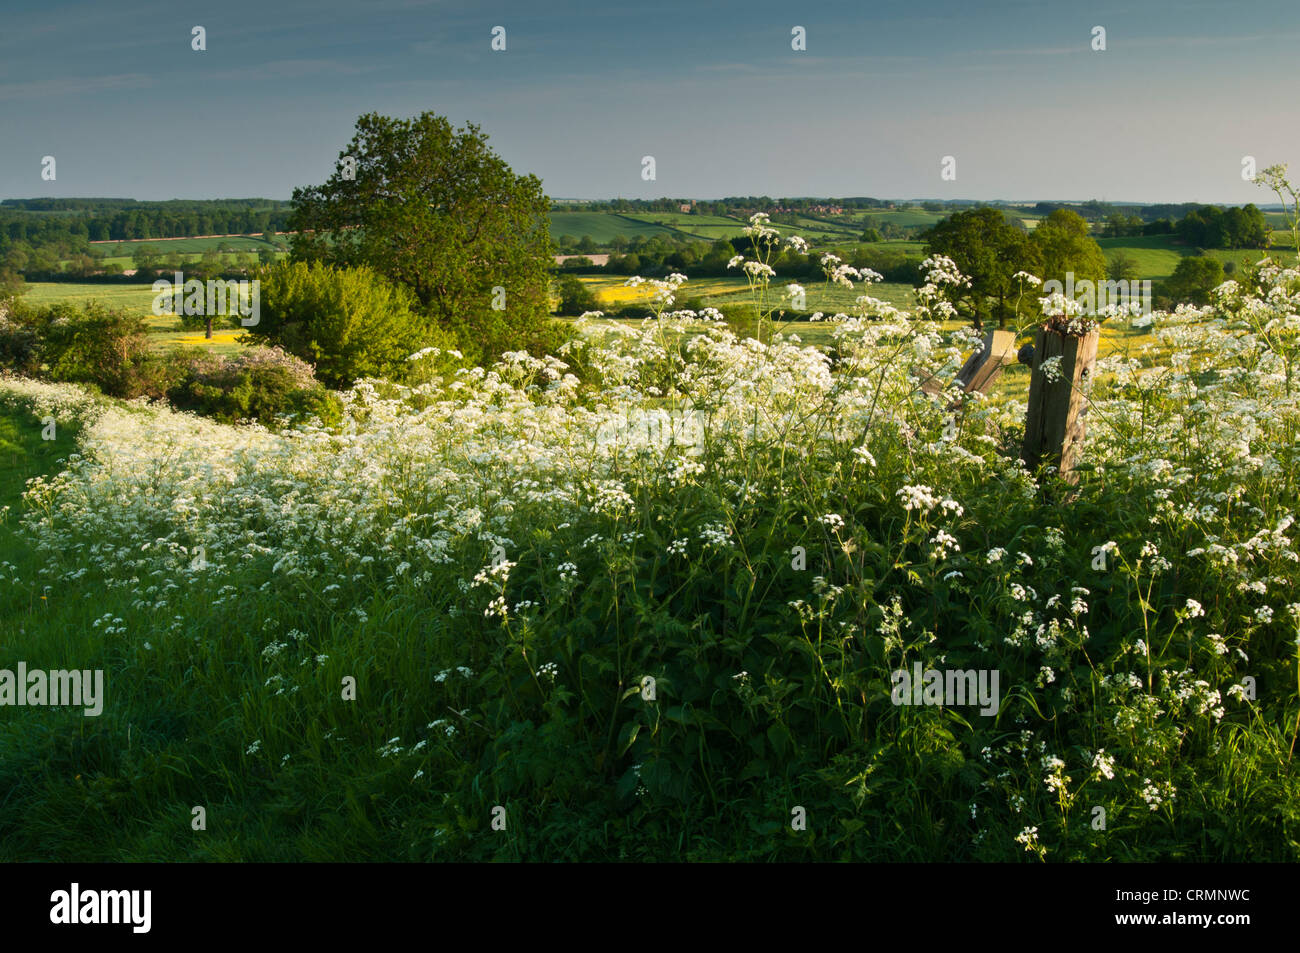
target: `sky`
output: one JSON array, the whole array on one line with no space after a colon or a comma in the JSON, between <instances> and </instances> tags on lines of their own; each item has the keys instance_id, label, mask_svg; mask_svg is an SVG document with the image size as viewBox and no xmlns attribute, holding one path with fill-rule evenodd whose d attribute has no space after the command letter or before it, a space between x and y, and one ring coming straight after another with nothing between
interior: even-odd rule
<instances>
[{"instance_id":1,"label":"sky","mask_svg":"<svg viewBox=\"0 0 1300 953\"><path fill-rule=\"evenodd\" d=\"M326 180L363 112L409 117L427 111L478 125L515 172L536 174L553 198L714 198L739 195L1142 202L1273 202L1275 196L1243 179L1243 160L1253 156L1258 168L1289 160L1300 179L1300 4L1290 0L1234 5L1218 0L848 2L699 0L660 2L333 0L250 2L5 0L0 10L0 198L95 196L143 199L249 197L289 198L293 189ZM491 50L495 26L505 27L505 51ZM192 50L194 26L205 28L206 50ZM806 50L791 49L795 26L805 28ZM43 157L55 157L55 180L42 179ZM644 156L655 157L655 180L642 178ZM945 156L955 158L955 179L941 177ZM1105 50L1092 49L1097 26L1105 28Z\"/></svg>"}]
</instances>

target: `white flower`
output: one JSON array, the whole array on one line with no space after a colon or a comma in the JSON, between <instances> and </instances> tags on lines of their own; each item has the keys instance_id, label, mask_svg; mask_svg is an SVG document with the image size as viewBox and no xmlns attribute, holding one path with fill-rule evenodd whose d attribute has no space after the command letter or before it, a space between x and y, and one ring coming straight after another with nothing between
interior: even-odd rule
<instances>
[{"instance_id":1,"label":"white flower","mask_svg":"<svg viewBox=\"0 0 1300 953\"><path fill-rule=\"evenodd\" d=\"M906 485L897 491L895 495L904 497L904 506L906 510L921 509L927 510L935 505L938 501L930 487L919 485Z\"/></svg>"},{"instance_id":2,"label":"white flower","mask_svg":"<svg viewBox=\"0 0 1300 953\"><path fill-rule=\"evenodd\" d=\"M1064 375L1062 369L1062 356L1056 355L1042 361L1039 366L1046 380L1050 383L1055 383L1064 379Z\"/></svg>"},{"instance_id":3,"label":"white flower","mask_svg":"<svg viewBox=\"0 0 1300 953\"><path fill-rule=\"evenodd\" d=\"M1153 782L1148 778L1144 778L1142 782L1144 786L1142 790L1141 795L1151 811L1156 811L1166 799L1172 800L1177 789L1171 784L1167 783L1160 785Z\"/></svg>"},{"instance_id":4,"label":"white flower","mask_svg":"<svg viewBox=\"0 0 1300 953\"><path fill-rule=\"evenodd\" d=\"M1024 845L1025 849L1029 851L1033 850L1038 844L1038 840L1037 836L1038 830L1038 826L1027 826L1015 837L1015 841Z\"/></svg>"},{"instance_id":5,"label":"white flower","mask_svg":"<svg viewBox=\"0 0 1300 953\"><path fill-rule=\"evenodd\" d=\"M938 558L943 558L950 552L960 552L960 547L956 538L944 530L939 530L932 539L931 542L935 548L931 553Z\"/></svg>"}]
</instances>

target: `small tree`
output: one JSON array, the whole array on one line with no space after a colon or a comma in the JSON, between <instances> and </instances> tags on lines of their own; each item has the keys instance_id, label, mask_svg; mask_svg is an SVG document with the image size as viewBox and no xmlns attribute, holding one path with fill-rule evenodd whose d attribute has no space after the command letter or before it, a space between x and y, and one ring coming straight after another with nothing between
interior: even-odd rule
<instances>
[{"instance_id":1,"label":"small tree","mask_svg":"<svg viewBox=\"0 0 1300 953\"><path fill-rule=\"evenodd\" d=\"M586 312L597 310L599 306L595 297L589 288L574 275L568 274L561 276L559 280L560 301L558 314L568 316L579 316Z\"/></svg>"},{"instance_id":2,"label":"small tree","mask_svg":"<svg viewBox=\"0 0 1300 953\"><path fill-rule=\"evenodd\" d=\"M1217 259L1206 256L1191 256L1182 258L1171 277L1162 285L1161 290L1174 304L1189 303L1201 306L1209 303L1210 292L1224 282L1224 272L1221 264Z\"/></svg>"},{"instance_id":3,"label":"small tree","mask_svg":"<svg viewBox=\"0 0 1300 953\"><path fill-rule=\"evenodd\" d=\"M132 259L139 277L143 279L151 277L159 268L161 257L157 247L151 244L144 244L136 247L132 254Z\"/></svg>"},{"instance_id":4,"label":"small tree","mask_svg":"<svg viewBox=\"0 0 1300 953\"><path fill-rule=\"evenodd\" d=\"M1015 312L1013 301L1023 291L1014 276L1019 272L1037 273L1040 268L1039 247L1020 229L1008 223L1002 212L992 207L956 213L938 224L927 233L927 255L949 258L961 273L969 277L969 285L958 292L957 306L978 327L992 317L1001 327Z\"/></svg>"},{"instance_id":5,"label":"small tree","mask_svg":"<svg viewBox=\"0 0 1300 953\"><path fill-rule=\"evenodd\" d=\"M26 291L26 285L23 276L16 271L10 269L0 263L0 317L6 315L12 307L14 302Z\"/></svg>"},{"instance_id":6,"label":"small tree","mask_svg":"<svg viewBox=\"0 0 1300 953\"><path fill-rule=\"evenodd\" d=\"M87 302L80 308L61 302L35 312L27 320L39 343L40 360L52 380L94 384L113 397L133 397L138 395L140 370L150 358L147 328L142 317L125 311L109 309L95 302Z\"/></svg>"},{"instance_id":7,"label":"small tree","mask_svg":"<svg viewBox=\"0 0 1300 953\"><path fill-rule=\"evenodd\" d=\"M1053 280L1065 283L1068 274L1072 274L1076 283L1082 280L1100 281L1106 277L1107 271L1105 256L1097 242L1090 237L1087 222L1077 213L1067 209L1057 209L1039 224L1033 234L1033 241L1041 256L1042 269L1038 276L1046 281Z\"/></svg>"},{"instance_id":8,"label":"small tree","mask_svg":"<svg viewBox=\"0 0 1300 953\"><path fill-rule=\"evenodd\" d=\"M1107 266L1107 277L1112 280L1119 281L1119 280L1134 281L1140 278L1138 262L1133 257L1123 252L1119 252L1112 257Z\"/></svg>"},{"instance_id":9,"label":"small tree","mask_svg":"<svg viewBox=\"0 0 1300 953\"><path fill-rule=\"evenodd\" d=\"M407 357L428 345L447 351L455 347L449 335L423 323L411 311L414 298L407 289L389 281L368 267L338 268L321 263L283 262L260 269L260 321L248 330L253 337L277 346L315 365L317 378L330 387L345 387L362 377L399 377L405 375Z\"/></svg>"}]
</instances>

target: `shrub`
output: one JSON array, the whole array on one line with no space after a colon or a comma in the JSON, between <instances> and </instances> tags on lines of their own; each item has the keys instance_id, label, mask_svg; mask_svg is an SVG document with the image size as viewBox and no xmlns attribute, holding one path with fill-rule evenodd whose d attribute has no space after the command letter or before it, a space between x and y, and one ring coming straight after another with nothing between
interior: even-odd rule
<instances>
[{"instance_id":1,"label":"shrub","mask_svg":"<svg viewBox=\"0 0 1300 953\"><path fill-rule=\"evenodd\" d=\"M340 420L342 403L315 379L310 365L278 348L253 348L231 357L225 357L197 349L178 355L177 360L185 369L167 395L175 407L193 411L226 423L249 420L274 428L285 415L298 423L317 416L328 427Z\"/></svg>"},{"instance_id":2,"label":"shrub","mask_svg":"<svg viewBox=\"0 0 1300 953\"><path fill-rule=\"evenodd\" d=\"M80 307L62 302L39 308L16 306L12 314L0 320L0 359L7 368L32 376L45 376L52 380L92 385L110 396L124 398L161 397L169 385L168 361L150 350L145 322L140 316L89 302Z\"/></svg>"},{"instance_id":3,"label":"shrub","mask_svg":"<svg viewBox=\"0 0 1300 953\"><path fill-rule=\"evenodd\" d=\"M560 301L558 314L568 316L579 316L585 312L597 310L598 304L594 294L576 276L565 274L560 277L559 281Z\"/></svg>"},{"instance_id":4,"label":"shrub","mask_svg":"<svg viewBox=\"0 0 1300 953\"><path fill-rule=\"evenodd\" d=\"M40 361L39 342L35 329L7 311L0 315L0 367L28 376L36 376L39 372Z\"/></svg>"},{"instance_id":5,"label":"shrub","mask_svg":"<svg viewBox=\"0 0 1300 953\"><path fill-rule=\"evenodd\" d=\"M1162 285L1159 290L1174 303L1191 303L1202 307L1209 302L1210 291L1224 281L1224 270L1222 264L1216 259L1206 256L1189 256L1181 259L1172 275Z\"/></svg>"},{"instance_id":6,"label":"shrub","mask_svg":"<svg viewBox=\"0 0 1300 953\"><path fill-rule=\"evenodd\" d=\"M402 376L407 356L425 346L452 347L450 335L421 321L411 312L412 296L405 288L394 284L367 267L339 268L327 265L283 262L260 269L260 321L248 329L251 335L314 364L317 378L329 387L340 388L366 377Z\"/></svg>"}]
</instances>

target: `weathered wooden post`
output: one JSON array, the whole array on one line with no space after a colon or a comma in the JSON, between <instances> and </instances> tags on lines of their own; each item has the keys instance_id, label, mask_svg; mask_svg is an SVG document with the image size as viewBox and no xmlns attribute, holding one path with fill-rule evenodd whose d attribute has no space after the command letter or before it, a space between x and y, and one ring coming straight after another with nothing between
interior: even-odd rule
<instances>
[{"instance_id":1,"label":"weathered wooden post","mask_svg":"<svg viewBox=\"0 0 1300 953\"><path fill-rule=\"evenodd\" d=\"M1014 349L1015 334L1011 331L993 330L986 333L982 346L969 357L957 374L955 379L967 393L977 391L985 394L1006 365L1016 361L1016 353ZM934 396L944 391L944 384L932 377L922 383L921 388L926 393Z\"/></svg>"},{"instance_id":2,"label":"weathered wooden post","mask_svg":"<svg viewBox=\"0 0 1300 953\"><path fill-rule=\"evenodd\" d=\"M1033 352L1025 436L1022 458L1030 470L1036 470L1041 463L1056 467L1061 478L1072 484L1078 481L1078 473L1075 469L1080 457L1086 428L1087 395L1093 379L1100 333L1094 322L1060 316L1050 320L1036 332ZM1059 357L1057 372L1050 375L1044 369L1045 363Z\"/></svg>"}]
</instances>

